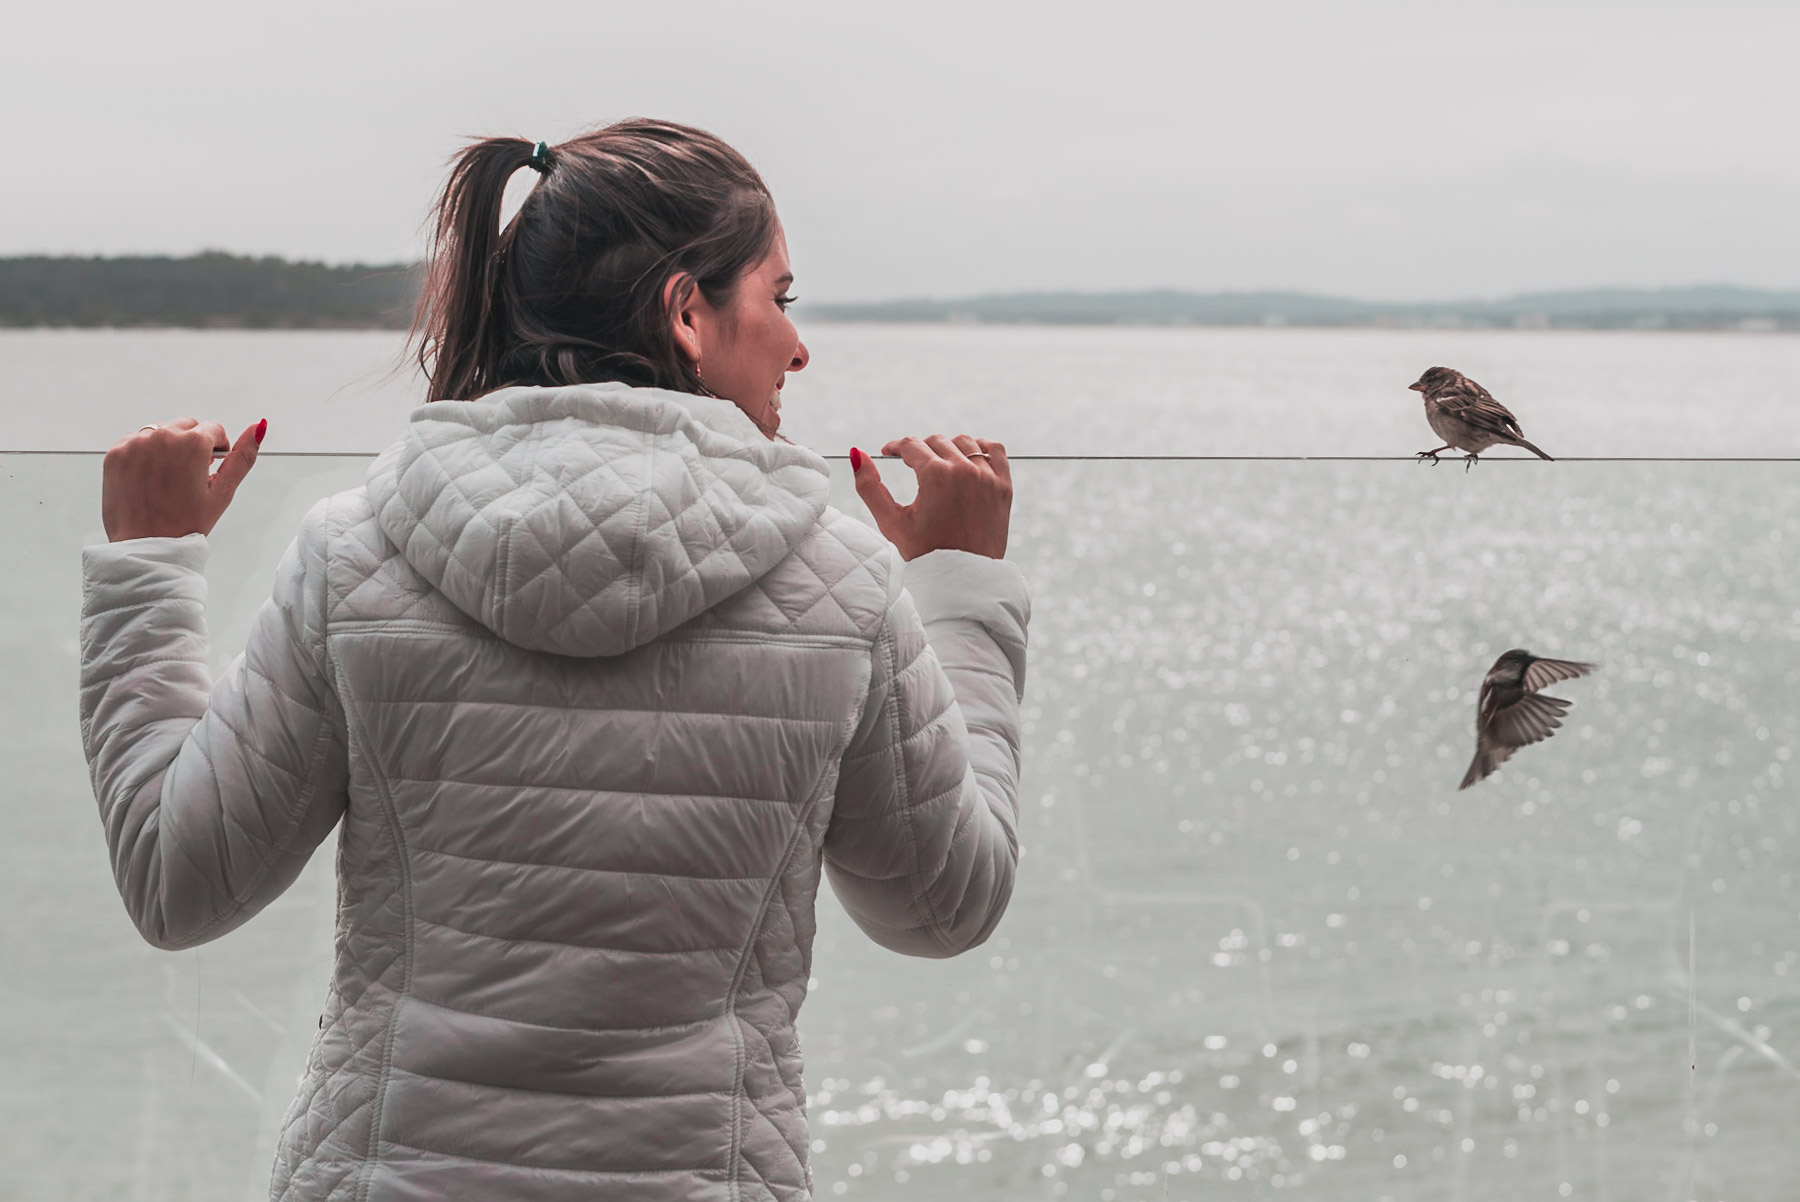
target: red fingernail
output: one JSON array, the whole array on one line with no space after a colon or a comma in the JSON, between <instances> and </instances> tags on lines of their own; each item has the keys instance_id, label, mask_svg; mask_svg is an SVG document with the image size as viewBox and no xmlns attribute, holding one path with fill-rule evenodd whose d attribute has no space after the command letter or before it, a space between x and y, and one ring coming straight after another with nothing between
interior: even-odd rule
<instances>
[{"instance_id":1,"label":"red fingernail","mask_svg":"<svg viewBox=\"0 0 1800 1202\"><path fill-rule=\"evenodd\" d=\"M260 419L255 430L255 441L259 447L264 439L268 424L267 419Z\"/></svg>"},{"instance_id":2,"label":"red fingernail","mask_svg":"<svg viewBox=\"0 0 1800 1202\"><path fill-rule=\"evenodd\" d=\"M853 473L860 472L861 467L866 456L858 449L854 447L850 450L849 457Z\"/></svg>"}]
</instances>

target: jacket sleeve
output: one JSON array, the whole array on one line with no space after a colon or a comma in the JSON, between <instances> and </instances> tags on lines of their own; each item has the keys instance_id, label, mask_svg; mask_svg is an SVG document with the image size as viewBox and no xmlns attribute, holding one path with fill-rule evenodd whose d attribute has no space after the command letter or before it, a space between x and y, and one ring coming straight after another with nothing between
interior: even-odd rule
<instances>
[{"instance_id":1,"label":"jacket sleeve","mask_svg":"<svg viewBox=\"0 0 1800 1202\"><path fill-rule=\"evenodd\" d=\"M144 939L161 948L184 948L217 938L245 922L289 886L346 809L348 762L344 723L329 680L323 651L323 502L279 567L274 592L255 620L246 649L215 687L209 678L204 618L206 541L203 536L129 540L84 550L80 699L83 744L121 898Z\"/></svg>"},{"instance_id":2,"label":"jacket sleeve","mask_svg":"<svg viewBox=\"0 0 1800 1202\"><path fill-rule=\"evenodd\" d=\"M1011 895L1020 848L1016 836L1020 701L1023 693L1029 600L1024 578L1015 565L964 552L938 551L919 557L906 567L906 587L892 602L874 648L870 692L858 727L841 765L832 818L825 837L825 864L834 892L860 927L885 948L917 956L948 957L982 944L997 926Z\"/></svg>"}]
</instances>

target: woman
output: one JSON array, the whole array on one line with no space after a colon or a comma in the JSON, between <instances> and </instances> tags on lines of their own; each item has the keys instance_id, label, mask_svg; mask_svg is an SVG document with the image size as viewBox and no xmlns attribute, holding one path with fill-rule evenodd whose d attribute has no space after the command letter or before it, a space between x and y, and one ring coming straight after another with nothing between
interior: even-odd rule
<instances>
[{"instance_id":1,"label":"woman","mask_svg":"<svg viewBox=\"0 0 1800 1202\"><path fill-rule=\"evenodd\" d=\"M431 398L356 490L323 500L306 518L242 656L216 688L208 682L202 612L205 536L254 462L265 424L247 430L208 479L224 430L189 419L139 431L108 454L102 507L110 543L84 552L82 731L121 895L146 940L185 948L231 931L281 892L340 820L337 960L320 1032L280 1139L271 1196L295 1199L804 1199L809 1191L803 1081L793 1019L806 995L820 866L855 921L879 943L909 955L951 956L983 942L1003 914L1016 866L1017 714L1029 603L1004 553L1011 491L1003 447L963 436L888 443L919 476L917 501L897 506L865 455L852 451L856 483L887 539L826 506L826 463L778 436L781 383L809 359L788 318L787 248L767 188L742 156L701 130L639 119L553 147L491 138L460 155L440 204L436 244L417 324ZM506 181L527 166L543 176L504 232L498 220Z\"/></svg>"}]
</instances>

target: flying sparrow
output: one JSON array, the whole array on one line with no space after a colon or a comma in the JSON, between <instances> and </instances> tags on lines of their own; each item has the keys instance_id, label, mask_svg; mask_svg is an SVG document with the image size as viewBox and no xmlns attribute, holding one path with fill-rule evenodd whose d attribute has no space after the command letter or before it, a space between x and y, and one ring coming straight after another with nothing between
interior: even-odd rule
<instances>
[{"instance_id":1,"label":"flying sparrow","mask_svg":"<svg viewBox=\"0 0 1800 1202\"><path fill-rule=\"evenodd\" d=\"M1486 675L1478 695L1477 746L1474 758L1458 790L1465 789L1491 774L1519 748L1548 738L1561 725L1562 717L1572 703L1537 692L1551 683L1583 676L1596 669L1596 664L1540 658L1520 648L1503 652Z\"/></svg>"},{"instance_id":2,"label":"flying sparrow","mask_svg":"<svg viewBox=\"0 0 1800 1202\"><path fill-rule=\"evenodd\" d=\"M1418 458L1430 461L1435 467L1440 452L1453 449L1465 450L1465 471L1474 465L1480 453L1498 443L1521 447L1548 461L1553 458L1524 438L1516 418L1484 388L1472 380L1449 368L1432 366L1409 388L1424 394L1425 415L1433 431L1445 441L1446 446L1418 453Z\"/></svg>"}]
</instances>

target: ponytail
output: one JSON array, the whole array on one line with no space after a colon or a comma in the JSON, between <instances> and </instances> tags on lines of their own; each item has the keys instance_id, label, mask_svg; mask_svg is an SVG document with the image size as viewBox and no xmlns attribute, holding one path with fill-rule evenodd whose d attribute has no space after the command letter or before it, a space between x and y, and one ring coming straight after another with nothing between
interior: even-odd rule
<instances>
[{"instance_id":1,"label":"ponytail","mask_svg":"<svg viewBox=\"0 0 1800 1202\"><path fill-rule=\"evenodd\" d=\"M420 339L419 358L431 384L429 400L478 395L483 364L492 362L505 328L504 295L498 285L502 258L509 230L501 232L500 217L505 189L513 174L533 160L535 145L517 138L490 138L474 143L457 157L437 208L429 267L415 317L415 329L430 329L431 337Z\"/></svg>"},{"instance_id":2,"label":"ponytail","mask_svg":"<svg viewBox=\"0 0 1800 1202\"><path fill-rule=\"evenodd\" d=\"M728 303L742 274L769 252L777 227L772 200L761 178L743 157L710 133L668 122L632 119L553 147L511 137L475 141L456 157L436 209L430 261L411 336L429 383L428 400L471 399L509 384L557 385L609 380L704 393L695 365L673 342L670 306L686 296L665 297L667 281L681 273L691 278L677 292L699 288L714 305ZM499 221L507 183L524 166L543 175L504 231Z\"/></svg>"}]
</instances>

